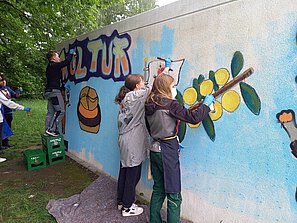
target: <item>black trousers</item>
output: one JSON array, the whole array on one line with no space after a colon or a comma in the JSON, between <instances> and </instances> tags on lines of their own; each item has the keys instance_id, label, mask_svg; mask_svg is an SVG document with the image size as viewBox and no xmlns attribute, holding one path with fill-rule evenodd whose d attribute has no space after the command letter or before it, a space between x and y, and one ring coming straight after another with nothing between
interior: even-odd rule
<instances>
[{"instance_id":1,"label":"black trousers","mask_svg":"<svg viewBox=\"0 0 297 223\"><path fill-rule=\"evenodd\" d=\"M118 204L123 204L123 207L128 208L135 202L135 190L136 186L140 179L141 175L141 168L142 164L139 165L134 167L123 167L120 163L120 168L118 180L117 194L117 198Z\"/></svg>"},{"instance_id":2,"label":"black trousers","mask_svg":"<svg viewBox=\"0 0 297 223\"><path fill-rule=\"evenodd\" d=\"M11 128L13 117L13 115L11 114L4 114L4 117L9 127ZM7 146L8 144L8 140L9 142L8 138L9 137L6 138L2 140L2 144L3 146Z\"/></svg>"}]
</instances>

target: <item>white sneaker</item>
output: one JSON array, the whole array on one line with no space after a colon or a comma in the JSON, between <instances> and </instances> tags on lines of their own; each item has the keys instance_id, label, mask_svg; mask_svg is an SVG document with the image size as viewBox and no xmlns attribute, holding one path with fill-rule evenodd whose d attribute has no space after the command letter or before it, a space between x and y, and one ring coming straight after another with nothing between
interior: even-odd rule
<instances>
[{"instance_id":1,"label":"white sneaker","mask_svg":"<svg viewBox=\"0 0 297 223\"><path fill-rule=\"evenodd\" d=\"M142 207L138 207L136 204L132 204L130 208L124 208L123 206L122 212L122 216L126 217L127 216L135 216L139 215L143 213L143 209Z\"/></svg>"},{"instance_id":2,"label":"white sneaker","mask_svg":"<svg viewBox=\"0 0 297 223\"><path fill-rule=\"evenodd\" d=\"M54 132L52 132L48 130L47 130L44 132L48 135L52 136L56 137L54 136L58 136L60 135Z\"/></svg>"},{"instance_id":3,"label":"white sneaker","mask_svg":"<svg viewBox=\"0 0 297 223\"><path fill-rule=\"evenodd\" d=\"M6 158L1 158L0 156L0 163L6 161Z\"/></svg>"}]
</instances>

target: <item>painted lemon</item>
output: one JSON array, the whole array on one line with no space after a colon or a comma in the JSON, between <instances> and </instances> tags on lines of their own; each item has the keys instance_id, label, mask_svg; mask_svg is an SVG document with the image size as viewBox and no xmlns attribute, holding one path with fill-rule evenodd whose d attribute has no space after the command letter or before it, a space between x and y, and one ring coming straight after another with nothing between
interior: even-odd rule
<instances>
[{"instance_id":1,"label":"painted lemon","mask_svg":"<svg viewBox=\"0 0 297 223\"><path fill-rule=\"evenodd\" d=\"M208 94L211 94L213 90L214 84L213 86L213 82L209 79L205 80L200 84L200 93L203 97L204 96Z\"/></svg>"},{"instance_id":2,"label":"painted lemon","mask_svg":"<svg viewBox=\"0 0 297 223\"><path fill-rule=\"evenodd\" d=\"M224 109L229 112L234 112L238 107L240 103L240 98L239 94L235 91L234 90L230 90L230 91L225 92L222 96L221 102Z\"/></svg>"},{"instance_id":3,"label":"painted lemon","mask_svg":"<svg viewBox=\"0 0 297 223\"><path fill-rule=\"evenodd\" d=\"M194 104L197 100L197 92L194 87L190 87L186 89L185 90L183 94L183 99L185 103L185 104L190 105Z\"/></svg>"},{"instance_id":4,"label":"painted lemon","mask_svg":"<svg viewBox=\"0 0 297 223\"><path fill-rule=\"evenodd\" d=\"M201 122L200 122L196 124L187 123L190 128L198 128L200 126Z\"/></svg>"},{"instance_id":5,"label":"painted lemon","mask_svg":"<svg viewBox=\"0 0 297 223\"><path fill-rule=\"evenodd\" d=\"M229 79L230 75L229 71L226 68L222 68L220 69L215 72L215 79L217 84L221 86L225 84L226 84Z\"/></svg>"},{"instance_id":6,"label":"painted lemon","mask_svg":"<svg viewBox=\"0 0 297 223\"><path fill-rule=\"evenodd\" d=\"M214 121L218 120L222 115L223 113L223 109L221 103L219 101L215 101L214 103L214 107L215 111L214 113L209 113L211 119Z\"/></svg>"}]
</instances>

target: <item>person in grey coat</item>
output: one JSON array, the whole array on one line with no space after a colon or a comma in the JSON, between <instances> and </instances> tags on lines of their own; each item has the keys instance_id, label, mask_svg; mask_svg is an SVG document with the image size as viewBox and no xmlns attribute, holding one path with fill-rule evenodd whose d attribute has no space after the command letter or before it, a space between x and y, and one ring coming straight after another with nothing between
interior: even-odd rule
<instances>
[{"instance_id":1,"label":"person in grey coat","mask_svg":"<svg viewBox=\"0 0 297 223\"><path fill-rule=\"evenodd\" d=\"M144 107L146 99L152 88L145 86L143 76L139 74L129 74L126 78L124 86L122 86L118 94L115 98L115 102L120 105L120 108L118 116L118 122L119 136L118 140L120 149L120 168L118 182L117 195L118 209L122 211L122 216L129 216L138 215L143 212L143 208L139 207L134 203L135 199L135 188L141 177L141 167L142 163L147 157L149 146L149 141L148 143L149 136L146 128L145 119L145 112Z\"/></svg>"}]
</instances>

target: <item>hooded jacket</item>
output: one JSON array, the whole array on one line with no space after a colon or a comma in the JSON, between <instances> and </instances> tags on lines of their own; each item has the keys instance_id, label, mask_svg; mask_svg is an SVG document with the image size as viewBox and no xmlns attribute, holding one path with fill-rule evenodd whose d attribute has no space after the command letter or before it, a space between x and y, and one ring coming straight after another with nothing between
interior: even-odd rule
<instances>
[{"instance_id":1,"label":"hooded jacket","mask_svg":"<svg viewBox=\"0 0 297 223\"><path fill-rule=\"evenodd\" d=\"M135 91L131 91L127 93L125 97L122 101L120 105L120 110L118 116L119 142L121 163L123 167L133 167L139 165L146 159L149 147L149 141L148 143L149 136L146 128L145 121L145 113L144 109L145 101L152 87L145 87L147 88Z\"/></svg>"}]
</instances>

